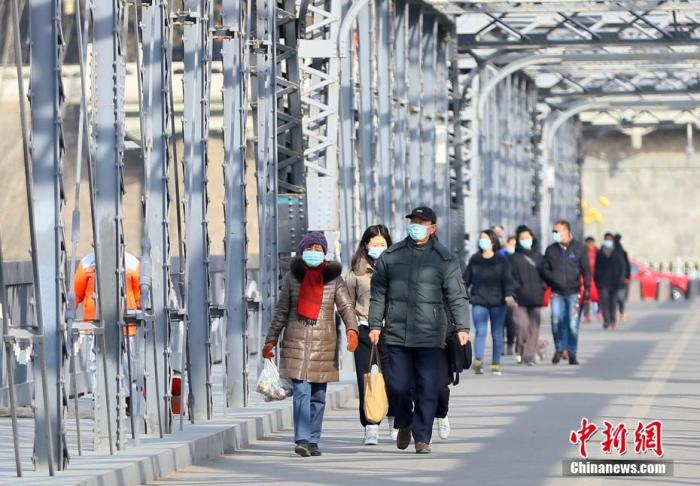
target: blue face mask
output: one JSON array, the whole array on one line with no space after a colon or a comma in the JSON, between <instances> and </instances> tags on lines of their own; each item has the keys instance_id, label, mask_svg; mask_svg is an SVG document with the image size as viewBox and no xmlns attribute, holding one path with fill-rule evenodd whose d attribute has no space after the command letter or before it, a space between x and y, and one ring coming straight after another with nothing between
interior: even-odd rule
<instances>
[{"instance_id":1,"label":"blue face mask","mask_svg":"<svg viewBox=\"0 0 700 486\"><path fill-rule=\"evenodd\" d=\"M428 227L420 224L412 223L408 225L407 232L410 238L416 241L424 240L428 235Z\"/></svg>"},{"instance_id":2,"label":"blue face mask","mask_svg":"<svg viewBox=\"0 0 700 486\"><path fill-rule=\"evenodd\" d=\"M302 255L303 261L310 267L314 268L319 266L323 262L325 258L325 254L323 252L310 250L305 250Z\"/></svg>"},{"instance_id":3,"label":"blue face mask","mask_svg":"<svg viewBox=\"0 0 700 486\"><path fill-rule=\"evenodd\" d=\"M375 260L379 259L379 258L386 249L386 247L367 247L367 252L369 256L370 257Z\"/></svg>"},{"instance_id":4,"label":"blue face mask","mask_svg":"<svg viewBox=\"0 0 700 486\"><path fill-rule=\"evenodd\" d=\"M486 251L492 249L492 243L490 239L480 238L478 242L479 247L482 251Z\"/></svg>"},{"instance_id":5,"label":"blue face mask","mask_svg":"<svg viewBox=\"0 0 700 486\"><path fill-rule=\"evenodd\" d=\"M552 238L555 243L561 243L562 241L562 237L559 233L555 232L553 232Z\"/></svg>"},{"instance_id":6,"label":"blue face mask","mask_svg":"<svg viewBox=\"0 0 700 486\"><path fill-rule=\"evenodd\" d=\"M607 249L613 249L614 247L614 242L611 240L604 240L603 243L603 247Z\"/></svg>"},{"instance_id":7,"label":"blue face mask","mask_svg":"<svg viewBox=\"0 0 700 486\"><path fill-rule=\"evenodd\" d=\"M506 247L506 253L511 255L515 253L515 247Z\"/></svg>"},{"instance_id":8,"label":"blue face mask","mask_svg":"<svg viewBox=\"0 0 700 486\"><path fill-rule=\"evenodd\" d=\"M519 242L521 247L526 250L530 250L531 249L533 244L533 240L531 239L520 239Z\"/></svg>"}]
</instances>

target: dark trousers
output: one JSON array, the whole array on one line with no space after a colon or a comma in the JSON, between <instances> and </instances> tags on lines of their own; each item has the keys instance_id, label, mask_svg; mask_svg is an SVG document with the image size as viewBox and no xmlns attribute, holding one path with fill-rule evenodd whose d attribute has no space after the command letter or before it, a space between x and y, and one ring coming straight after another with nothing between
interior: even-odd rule
<instances>
[{"instance_id":1,"label":"dark trousers","mask_svg":"<svg viewBox=\"0 0 700 486\"><path fill-rule=\"evenodd\" d=\"M629 289L629 285L627 282L619 288L618 288L615 294L616 305L617 305L620 313L623 314L625 313L626 302L628 298Z\"/></svg>"},{"instance_id":2,"label":"dark trousers","mask_svg":"<svg viewBox=\"0 0 700 486\"><path fill-rule=\"evenodd\" d=\"M599 289L601 312L602 312L605 326L615 323L617 315L617 289Z\"/></svg>"},{"instance_id":3,"label":"dark trousers","mask_svg":"<svg viewBox=\"0 0 700 486\"><path fill-rule=\"evenodd\" d=\"M441 356L445 353L439 348L413 348L401 346L388 346L389 366L391 378L389 384L394 405L395 428L412 427L412 433L415 442L421 442L430 443L433 425L438 405L438 393L440 385L440 365Z\"/></svg>"},{"instance_id":4,"label":"dark trousers","mask_svg":"<svg viewBox=\"0 0 700 486\"><path fill-rule=\"evenodd\" d=\"M359 394L359 411L360 421L363 427L375 424L367 421L364 411L364 374L370 372L370 359L372 344L369 338L369 327L364 325L359 325L359 343L358 347L354 353L356 374ZM390 382L390 371L388 361L388 356L387 347L384 343L384 340L380 338L378 346L380 357L380 364L381 368L387 388L387 393L389 400L389 410L387 416L392 417L394 416L391 396L391 392L388 386Z\"/></svg>"},{"instance_id":5,"label":"dark trousers","mask_svg":"<svg viewBox=\"0 0 700 486\"><path fill-rule=\"evenodd\" d=\"M435 417L440 419L447 417L449 409L450 390L449 385L451 382L451 377L449 371L449 366L447 350L445 348L441 354L440 367L440 384L438 394L438 404Z\"/></svg>"},{"instance_id":6,"label":"dark trousers","mask_svg":"<svg viewBox=\"0 0 700 486\"><path fill-rule=\"evenodd\" d=\"M506 334L506 344L510 345L514 345L517 335L517 331L516 324L514 319L512 310L509 307L506 312L505 328Z\"/></svg>"}]
</instances>

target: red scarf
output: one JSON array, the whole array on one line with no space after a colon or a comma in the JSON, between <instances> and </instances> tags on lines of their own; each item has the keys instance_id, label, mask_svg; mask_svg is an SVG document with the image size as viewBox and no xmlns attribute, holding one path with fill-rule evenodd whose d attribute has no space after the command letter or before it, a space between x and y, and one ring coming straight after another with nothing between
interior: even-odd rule
<instances>
[{"instance_id":1,"label":"red scarf","mask_svg":"<svg viewBox=\"0 0 700 486\"><path fill-rule=\"evenodd\" d=\"M325 261L318 268L312 268L305 265L305 274L300 288L297 306L297 314L302 317L313 321L317 320L322 305L324 285L323 272L327 265Z\"/></svg>"}]
</instances>

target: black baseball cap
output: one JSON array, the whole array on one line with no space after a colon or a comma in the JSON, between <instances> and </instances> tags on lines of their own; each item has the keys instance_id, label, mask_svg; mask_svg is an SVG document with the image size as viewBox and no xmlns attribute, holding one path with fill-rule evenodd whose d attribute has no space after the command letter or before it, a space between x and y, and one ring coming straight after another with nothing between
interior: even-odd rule
<instances>
[{"instance_id":1,"label":"black baseball cap","mask_svg":"<svg viewBox=\"0 0 700 486\"><path fill-rule=\"evenodd\" d=\"M436 214L431 208L422 206L414 208L411 213L405 216L405 217L409 219L414 218L418 218L429 221L433 224L436 224L437 218Z\"/></svg>"}]
</instances>

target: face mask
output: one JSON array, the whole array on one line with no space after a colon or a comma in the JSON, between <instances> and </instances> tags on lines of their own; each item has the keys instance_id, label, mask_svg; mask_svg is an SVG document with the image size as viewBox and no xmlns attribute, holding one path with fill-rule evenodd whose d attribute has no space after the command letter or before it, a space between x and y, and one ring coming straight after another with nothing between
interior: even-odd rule
<instances>
[{"instance_id":1,"label":"face mask","mask_svg":"<svg viewBox=\"0 0 700 486\"><path fill-rule=\"evenodd\" d=\"M412 223L408 225L407 231L410 238L416 241L424 240L428 235L428 227L420 224Z\"/></svg>"},{"instance_id":2,"label":"face mask","mask_svg":"<svg viewBox=\"0 0 700 486\"><path fill-rule=\"evenodd\" d=\"M506 247L506 253L511 255L515 253L515 247Z\"/></svg>"},{"instance_id":3,"label":"face mask","mask_svg":"<svg viewBox=\"0 0 700 486\"><path fill-rule=\"evenodd\" d=\"M323 252L310 250L305 250L302 255L303 261L310 267L314 268L319 266L324 261L325 255Z\"/></svg>"},{"instance_id":4,"label":"face mask","mask_svg":"<svg viewBox=\"0 0 700 486\"><path fill-rule=\"evenodd\" d=\"M481 238L480 240L479 238L478 245L479 247L482 251L486 251L492 249L492 243L490 239Z\"/></svg>"},{"instance_id":5,"label":"face mask","mask_svg":"<svg viewBox=\"0 0 700 486\"><path fill-rule=\"evenodd\" d=\"M561 243L562 241L562 237L559 233L555 232L553 232L552 238L555 243Z\"/></svg>"},{"instance_id":6,"label":"face mask","mask_svg":"<svg viewBox=\"0 0 700 486\"><path fill-rule=\"evenodd\" d=\"M533 241L532 239L521 239L523 240L519 240L520 245L523 249L528 250L532 249Z\"/></svg>"},{"instance_id":7,"label":"face mask","mask_svg":"<svg viewBox=\"0 0 700 486\"><path fill-rule=\"evenodd\" d=\"M603 247L607 249L613 249L614 245L614 242L611 240L604 240L603 243Z\"/></svg>"},{"instance_id":8,"label":"face mask","mask_svg":"<svg viewBox=\"0 0 700 486\"><path fill-rule=\"evenodd\" d=\"M370 257L375 260L379 259L379 258L386 249L386 247L367 247L367 252Z\"/></svg>"}]
</instances>

